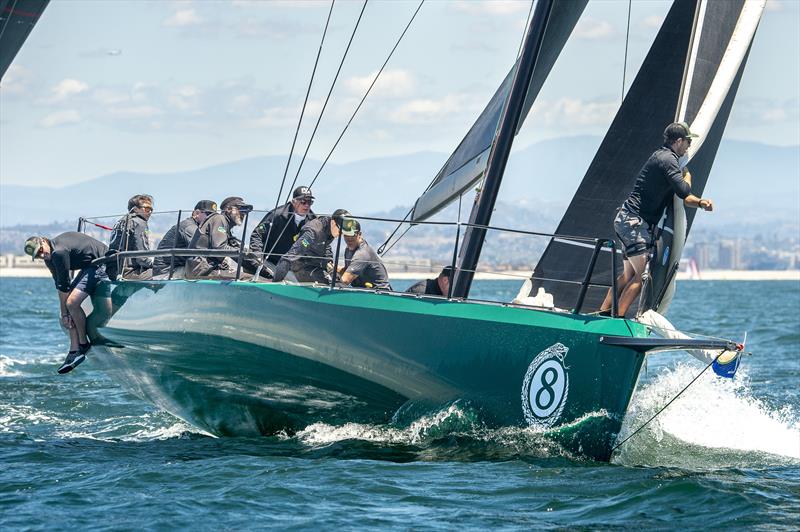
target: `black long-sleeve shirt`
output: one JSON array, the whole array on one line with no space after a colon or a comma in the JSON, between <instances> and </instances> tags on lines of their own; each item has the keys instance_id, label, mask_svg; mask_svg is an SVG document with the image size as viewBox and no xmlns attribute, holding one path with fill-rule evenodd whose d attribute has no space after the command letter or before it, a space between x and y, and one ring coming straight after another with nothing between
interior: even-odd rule
<instances>
[{"instance_id":1,"label":"black long-sleeve shirt","mask_svg":"<svg viewBox=\"0 0 800 532\"><path fill-rule=\"evenodd\" d=\"M183 220L170 228L159 243L157 249L183 249L188 248L194 235L198 229L198 223L191 217ZM169 256L163 256L154 258L154 270L159 270L168 269L173 257ZM178 256L174 256L174 267L184 266L187 257Z\"/></svg>"},{"instance_id":2,"label":"black long-sleeve shirt","mask_svg":"<svg viewBox=\"0 0 800 532\"><path fill-rule=\"evenodd\" d=\"M68 293L70 284L70 271L83 269L90 266L92 261L106 255L107 246L101 242L87 235L77 232L66 232L50 240L51 252L50 260L44 260L46 267L51 271L57 290Z\"/></svg>"},{"instance_id":3,"label":"black long-sleeve shirt","mask_svg":"<svg viewBox=\"0 0 800 532\"><path fill-rule=\"evenodd\" d=\"M289 251L299 233L307 222L315 218L314 212L309 211L298 223L292 203L290 202L267 213L253 231L250 238L250 250L255 253L261 253L266 252L270 254L267 260L276 264L284 254Z\"/></svg>"},{"instance_id":4,"label":"black long-sleeve shirt","mask_svg":"<svg viewBox=\"0 0 800 532\"><path fill-rule=\"evenodd\" d=\"M632 191L622 206L633 214L639 216L651 225L657 224L674 193L684 200L691 192L691 187L684 179L679 163L679 156L667 146L663 146L652 154L640 171Z\"/></svg>"},{"instance_id":5,"label":"black long-sleeve shirt","mask_svg":"<svg viewBox=\"0 0 800 532\"><path fill-rule=\"evenodd\" d=\"M288 272L304 268L309 269L315 267L325 268L326 264L331 261L332 255L331 244L334 239L330 230L331 216L322 216L305 224L296 241L289 250L281 259L277 265L274 277L275 282L283 280Z\"/></svg>"}]
</instances>

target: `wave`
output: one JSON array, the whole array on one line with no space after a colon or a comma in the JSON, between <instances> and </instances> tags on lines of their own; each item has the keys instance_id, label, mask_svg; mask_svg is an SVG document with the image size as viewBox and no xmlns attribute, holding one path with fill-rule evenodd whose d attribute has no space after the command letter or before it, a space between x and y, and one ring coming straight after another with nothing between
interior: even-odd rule
<instances>
[{"instance_id":1,"label":"wave","mask_svg":"<svg viewBox=\"0 0 800 532\"><path fill-rule=\"evenodd\" d=\"M647 465L670 466L692 469L706 469L710 467L756 467L787 463L793 464L800 463L800 422L796 411L791 406L775 407L754 396L745 367L741 368L735 379L720 379L709 371L704 374L685 392L638 434L622 446L615 462L626 465ZM696 365L682 363L660 374L649 384L637 391L627 414L618 440L621 441L644 423L681 390L700 371Z\"/></svg>"}]
</instances>

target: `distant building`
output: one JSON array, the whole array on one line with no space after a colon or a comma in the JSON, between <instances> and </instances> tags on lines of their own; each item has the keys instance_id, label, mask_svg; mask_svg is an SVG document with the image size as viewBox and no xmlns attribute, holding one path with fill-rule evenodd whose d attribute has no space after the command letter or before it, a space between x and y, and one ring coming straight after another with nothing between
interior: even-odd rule
<instances>
[{"instance_id":1,"label":"distant building","mask_svg":"<svg viewBox=\"0 0 800 532\"><path fill-rule=\"evenodd\" d=\"M741 255L741 241L738 239L734 240L722 240L719 242L718 255L718 262L717 267L721 269L730 269L737 270L743 267Z\"/></svg>"}]
</instances>

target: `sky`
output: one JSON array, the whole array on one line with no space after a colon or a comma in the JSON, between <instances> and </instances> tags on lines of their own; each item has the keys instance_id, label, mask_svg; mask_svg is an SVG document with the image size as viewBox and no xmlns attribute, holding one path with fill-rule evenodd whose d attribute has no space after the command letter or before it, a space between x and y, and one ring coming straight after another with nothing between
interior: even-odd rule
<instances>
[{"instance_id":1,"label":"sky","mask_svg":"<svg viewBox=\"0 0 800 532\"><path fill-rule=\"evenodd\" d=\"M190 170L249 157L288 154L330 6L330 2L263 0L52 0L0 84L0 183L60 187L118 171L163 172ZM341 162L428 150L449 153L455 148L514 62L530 6L528 1L439 1L427 1L331 160ZM552 72L515 143L516 149L544 139L576 135L603 135L620 104L623 75L630 85L670 5L668 1L632 1L628 61L624 63L628 0L592 0ZM800 0L768 0L726 131L726 138L792 146L800 145ZM308 156L324 158L419 2L370 0L367 5ZM361 0L338 0L335 6L295 152L302 155L362 6Z\"/></svg>"}]
</instances>

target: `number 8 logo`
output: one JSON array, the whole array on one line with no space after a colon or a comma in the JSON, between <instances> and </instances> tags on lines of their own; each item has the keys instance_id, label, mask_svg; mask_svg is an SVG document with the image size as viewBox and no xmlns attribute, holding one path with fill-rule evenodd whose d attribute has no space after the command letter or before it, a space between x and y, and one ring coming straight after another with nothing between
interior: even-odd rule
<instances>
[{"instance_id":1,"label":"number 8 logo","mask_svg":"<svg viewBox=\"0 0 800 532\"><path fill-rule=\"evenodd\" d=\"M528 368L523 383L521 396L524 416L529 425L539 428L547 428L553 425L560 416L564 408L568 394L569 382L569 377L563 362L564 358L568 352L568 348L561 343L557 343L537 355Z\"/></svg>"}]
</instances>

